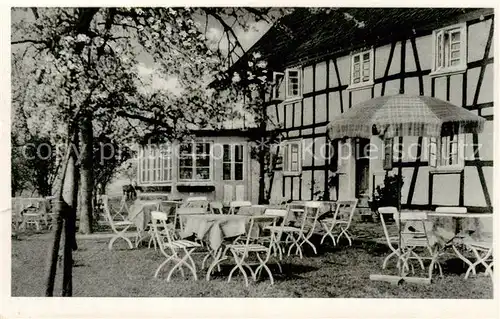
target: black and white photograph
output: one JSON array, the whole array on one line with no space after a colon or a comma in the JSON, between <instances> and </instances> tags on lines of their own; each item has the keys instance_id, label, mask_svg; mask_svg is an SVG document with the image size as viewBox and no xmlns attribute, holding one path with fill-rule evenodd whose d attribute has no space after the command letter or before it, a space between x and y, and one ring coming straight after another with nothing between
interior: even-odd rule
<instances>
[{"instance_id":1,"label":"black and white photograph","mask_svg":"<svg viewBox=\"0 0 500 319\"><path fill-rule=\"evenodd\" d=\"M499 87L495 80L495 8L491 6L431 7L334 6L316 6L140 6L10 6L10 37L4 64L9 64L10 119L5 111L2 127L10 168L10 202L2 203L3 216L12 220L6 237L11 297L79 297L174 298L246 298L262 298L271 303L279 298L362 299L478 299L494 301L494 204L494 107ZM251 310L240 310L240 316L253 317ZM335 311L324 308L324 316L334 317Z\"/></svg>"}]
</instances>

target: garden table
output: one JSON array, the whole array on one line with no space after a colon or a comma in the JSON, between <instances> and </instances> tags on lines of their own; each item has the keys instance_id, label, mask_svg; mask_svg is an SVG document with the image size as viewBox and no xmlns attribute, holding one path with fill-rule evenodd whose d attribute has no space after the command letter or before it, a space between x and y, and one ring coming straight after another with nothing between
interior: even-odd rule
<instances>
[{"instance_id":1,"label":"garden table","mask_svg":"<svg viewBox=\"0 0 500 319\"><path fill-rule=\"evenodd\" d=\"M162 200L137 200L129 207L129 214L128 219L134 221L137 228L138 232L141 232L145 230L147 226L151 219L151 211L159 210L159 206Z\"/></svg>"},{"instance_id":2,"label":"garden table","mask_svg":"<svg viewBox=\"0 0 500 319\"><path fill-rule=\"evenodd\" d=\"M184 228L180 236L184 238L194 235L195 234L197 238L206 242L213 251L217 251L221 246L224 238L236 237L245 233L245 228L247 216L239 215L202 214L204 215L185 215L185 221Z\"/></svg>"},{"instance_id":3,"label":"garden table","mask_svg":"<svg viewBox=\"0 0 500 319\"><path fill-rule=\"evenodd\" d=\"M492 235L490 231L484 229L484 223L481 222L481 219L488 218L492 218L492 213L454 213L426 211L428 220L425 223L428 238L431 245L437 245L441 255L444 249L451 246L455 255L470 267L474 264L460 252L464 246L464 240L470 238L477 240L488 238ZM409 223L402 225L402 230L411 226ZM402 210L402 215L406 212Z\"/></svg>"}]
</instances>

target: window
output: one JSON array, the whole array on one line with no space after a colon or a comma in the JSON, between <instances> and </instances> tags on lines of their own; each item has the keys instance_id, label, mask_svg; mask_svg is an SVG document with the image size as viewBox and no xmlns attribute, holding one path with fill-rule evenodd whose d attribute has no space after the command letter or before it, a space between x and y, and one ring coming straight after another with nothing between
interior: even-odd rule
<instances>
[{"instance_id":1,"label":"window","mask_svg":"<svg viewBox=\"0 0 500 319\"><path fill-rule=\"evenodd\" d=\"M162 146L160 147L156 146L154 147L141 148L139 155L138 172L140 184L159 184L172 181L172 155L170 146Z\"/></svg>"},{"instance_id":2,"label":"window","mask_svg":"<svg viewBox=\"0 0 500 319\"><path fill-rule=\"evenodd\" d=\"M351 77L350 88L355 88L368 86L373 84L374 62L373 56L374 56L373 49L356 53L351 55Z\"/></svg>"},{"instance_id":3,"label":"window","mask_svg":"<svg viewBox=\"0 0 500 319\"><path fill-rule=\"evenodd\" d=\"M451 73L465 71L466 67L466 40L467 42L466 28L466 24L460 24L441 29L433 32L433 47L434 57L432 74Z\"/></svg>"},{"instance_id":4,"label":"window","mask_svg":"<svg viewBox=\"0 0 500 319\"><path fill-rule=\"evenodd\" d=\"M438 138L429 138L429 165L439 170L457 169L459 170L463 168L464 164L464 135L454 135Z\"/></svg>"},{"instance_id":5,"label":"window","mask_svg":"<svg viewBox=\"0 0 500 319\"><path fill-rule=\"evenodd\" d=\"M284 95L282 91L282 86L284 77L284 73L277 72L273 72L273 80L272 99L275 100L282 100L284 99Z\"/></svg>"},{"instance_id":6,"label":"window","mask_svg":"<svg viewBox=\"0 0 500 319\"><path fill-rule=\"evenodd\" d=\"M299 97L301 96L301 73L299 69L290 69L286 70L286 97L287 99Z\"/></svg>"},{"instance_id":7,"label":"window","mask_svg":"<svg viewBox=\"0 0 500 319\"><path fill-rule=\"evenodd\" d=\"M223 180L232 180L239 181L243 180L243 161L244 157L243 152L243 145L239 144L223 144Z\"/></svg>"},{"instance_id":8,"label":"window","mask_svg":"<svg viewBox=\"0 0 500 319\"><path fill-rule=\"evenodd\" d=\"M297 175L301 173L302 165L301 141L290 141L284 143L283 148L283 171L285 175Z\"/></svg>"},{"instance_id":9,"label":"window","mask_svg":"<svg viewBox=\"0 0 500 319\"><path fill-rule=\"evenodd\" d=\"M192 142L190 143L184 143L180 145L179 160L179 180L211 180L211 143L205 142Z\"/></svg>"}]
</instances>

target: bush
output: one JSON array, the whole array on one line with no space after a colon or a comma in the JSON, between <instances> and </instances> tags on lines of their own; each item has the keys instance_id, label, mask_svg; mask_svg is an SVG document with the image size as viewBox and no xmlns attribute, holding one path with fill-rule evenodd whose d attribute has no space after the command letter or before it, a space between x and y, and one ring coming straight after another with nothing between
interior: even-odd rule
<instances>
[{"instance_id":1,"label":"bush","mask_svg":"<svg viewBox=\"0 0 500 319\"><path fill-rule=\"evenodd\" d=\"M377 212L379 207L391 206L398 207L401 200L401 190L404 183L403 181L403 177L398 175L387 175L384 180L384 183L376 186L374 196L372 200L369 204L372 211ZM399 192L398 189L398 178L399 180ZM399 193L399 198L397 197Z\"/></svg>"}]
</instances>

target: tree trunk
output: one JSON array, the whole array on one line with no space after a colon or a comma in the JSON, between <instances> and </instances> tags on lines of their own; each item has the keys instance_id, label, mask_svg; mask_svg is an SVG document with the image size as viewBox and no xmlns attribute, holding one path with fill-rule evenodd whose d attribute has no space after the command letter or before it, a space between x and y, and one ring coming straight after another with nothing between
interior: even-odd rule
<instances>
[{"instance_id":1,"label":"tree trunk","mask_svg":"<svg viewBox=\"0 0 500 319\"><path fill-rule=\"evenodd\" d=\"M80 133L81 151L80 155L81 159L80 173L81 197L79 211L80 222L79 225L79 232L86 234L92 233L93 205L92 197L93 189L93 137L92 118L90 114L85 115L80 122Z\"/></svg>"},{"instance_id":2,"label":"tree trunk","mask_svg":"<svg viewBox=\"0 0 500 319\"><path fill-rule=\"evenodd\" d=\"M65 157L63 163L63 167L61 179L61 183L59 187L57 198L55 202L56 206L56 223L53 235L53 243L48 253L46 287L45 296L49 297L53 296L53 293L59 253L60 243L63 226L63 219L68 213L69 208L63 196L63 191L66 183L65 182L70 166L70 161L73 156L73 152L72 145L75 145L76 137L76 133L72 133L71 128L68 133L68 140Z\"/></svg>"},{"instance_id":3,"label":"tree trunk","mask_svg":"<svg viewBox=\"0 0 500 319\"><path fill-rule=\"evenodd\" d=\"M75 236L76 230L76 217L78 197L79 173L76 156L72 156L68 166L67 178L65 180L65 186L64 199L68 204L68 208L65 215L64 224L63 274L62 296L72 296L72 268L73 264L72 251L77 249Z\"/></svg>"},{"instance_id":4,"label":"tree trunk","mask_svg":"<svg viewBox=\"0 0 500 319\"><path fill-rule=\"evenodd\" d=\"M265 157L266 152L269 152L269 146L266 141L267 136L266 131L267 127L267 107L264 107L265 95L265 91L260 91L260 97L262 104L260 117L259 122L259 129L260 145L258 145L258 149L259 173L259 189L258 204L265 204L265 172L266 172L265 168L266 164Z\"/></svg>"}]
</instances>

